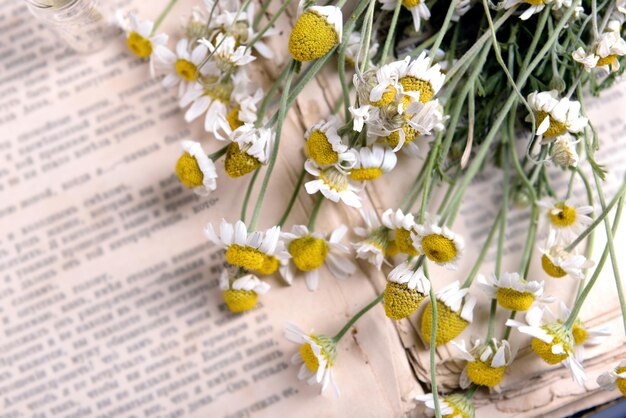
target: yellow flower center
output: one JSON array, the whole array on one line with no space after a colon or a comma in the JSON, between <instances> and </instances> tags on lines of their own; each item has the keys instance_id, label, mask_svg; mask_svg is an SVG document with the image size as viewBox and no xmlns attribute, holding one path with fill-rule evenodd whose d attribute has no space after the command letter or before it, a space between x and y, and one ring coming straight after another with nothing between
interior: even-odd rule
<instances>
[{"instance_id":1,"label":"yellow flower center","mask_svg":"<svg viewBox=\"0 0 626 418\"><path fill-rule=\"evenodd\" d=\"M301 346L299 351L304 363L310 371L315 373L319 368L319 361L312 348L309 343L306 343Z\"/></svg>"},{"instance_id":2,"label":"yellow flower center","mask_svg":"<svg viewBox=\"0 0 626 418\"><path fill-rule=\"evenodd\" d=\"M474 418L475 414L474 408L471 402L465 395L456 393L442 398L453 410L452 414L443 415L442 418Z\"/></svg>"},{"instance_id":3,"label":"yellow flower center","mask_svg":"<svg viewBox=\"0 0 626 418\"><path fill-rule=\"evenodd\" d=\"M339 41L338 33L335 30L334 26L329 23L326 18L313 11L309 10L304 12L298 19L291 32L288 47L291 54L295 60L303 62L315 60L323 56L331 50Z\"/></svg>"},{"instance_id":4,"label":"yellow flower center","mask_svg":"<svg viewBox=\"0 0 626 418\"><path fill-rule=\"evenodd\" d=\"M412 76L406 76L399 79L400 83L405 91L419 91L420 93L419 100L424 104L431 100L434 95L434 91L429 81L422 80Z\"/></svg>"},{"instance_id":5,"label":"yellow flower center","mask_svg":"<svg viewBox=\"0 0 626 418\"><path fill-rule=\"evenodd\" d=\"M506 370L505 366L495 368L484 362L477 360L478 361L468 362L467 367L467 377L475 384L483 386L494 387L500 383Z\"/></svg>"},{"instance_id":6,"label":"yellow flower center","mask_svg":"<svg viewBox=\"0 0 626 418\"><path fill-rule=\"evenodd\" d=\"M385 251L385 256L390 257L397 256L400 252L398 245L396 240L389 240Z\"/></svg>"},{"instance_id":7,"label":"yellow flower center","mask_svg":"<svg viewBox=\"0 0 626 418\"><path fill-rule=\"evenodd\" d=\"M265 261L265 254L257 249L247 246L243 246L236 244L232 244L226 249L225 258L229 264L241 267L248 270L255 270L261 269Z\"/></svg>"},{"instance_id":8,"label":"yellow flower center","mask_svg":"<svg viewBox=\"0 0 626 418\"><path fill-rule=\"evenodd\" d=\"M581 323L575 323L579 321L576 321L573 326L572 329L572 333L574 340L575 345L580 345L584 344L588 337L588 333L583 324Z\"/></svg>"},{"instance_id":9,"label":"yellow flower center","mask_svg":"<svg viewBox=\"0 0 626 418\"><path fill-rule=\"evenodd\" d=\"M377 107L387 106L388 105L392 103L394 99L396 94L396 90L392 85L388 85L380 100L372 102L370 102L370 105Z\"/></svg>"},{"instance_id":10,"label":"yellow flower center","mask_svg":"<svg viewBox=\"0 0 626 418\"><path fill-rule=\"evenodd\" d=\"M597 66L613 65L616 61L617 59L617 55L609 55L609 56L598 59Z\"/></svg>"},{"instance_id":11,"label":"yellow flower center","mask_svg":"<svg viewBox=\"0 0 626 418\"><path fill-rule=\"evenodd\" d=\"M242 108L238 105L230 111L227 115L226 118L230 128L234 131L235 130L240 127L244 125L244 121L243 123L239 118L239 112Z\"/></svg>"},{"instance_id":12,"label":"yellow flower center","mask_svg":"<svg viewBox=\"0 0 626 418\"><path fill-rule=\"evenodd\" d=\"M194 81L197 73L197 69L196 65L189 61L182 59L178 59L175 65L175 69L180 77L187 81Z\"/></svg>"},{"instance_id":13,"label":"yellow flower center","mask_svg":"<svg viewBox=\"0 0 626 418\"><path fill-rule=\"evenodd\" d=\"M403 0L402 3L403 6L407 8L410 8L415 7L423 1L421 0Z\"/></svg>"},{"instance_id":14,"label":"yellow flower center","mask_svg":"<svg viewBox=\"0 0 626 418\"><path fill-rule=\"evenodd\" d=\"M562 122L557 121L555 118L550 115L550 122L549 127L543 136L547 138L556 136L561 135L567 132L567 126ZM536 117L536 123L537 129L546 117L548 117L548 113L543 111L538 111Z\"/></svg>"},{"instance_id":15,"label":"yellow flower center","mask_svg":"<svg viewBox=\"0 0 626 418\"><path fill-rule=\"evenodd\" d=\"M457 249L454 241L440 234L430 234L422 238L422 248L425 254L429 259L438 263L446 263L452 261L457 255Z\"/></svg>"},{"instance_id":16,"label":"yellow flower center","mask_svg":"<svg viewBox=\"0 0 626 418\"><path fill-rule=\"evenodd\" d=\"M427 296L414 289L409 289L406 284L401 284L393 282L388 282L384 291L383 299L385 312L388 317L392 319L397 320L408 317L416 311Z\"/></svg>"},{"instance_id":17,"label":"yellow flower center","mask_svg":"<svg viewBox=\"0 0 626 418\"><path fill-rule=\"evenodd\" d=\"M526 3L532 5L543 5L545 0L525 0Z\"/></svg>"},{"instance_id":18,"label":"yellow flower center","mask_svg":"<svg viewBox=\"0 0 626 418\"><path fill-rule=\"evenodd\" d=\"M531 342L531 347L533 351L547 363L552 365L560 363L568 357L568 354L556 354L552 353L552 347L557 344L562 344L566 353L568 349L558 336L553 334L553 340L551 343L547 343L537 338L533 338Z\"/></svg>"},{"instance_id":19,"label":"yellow flower center","mask_svg":"<svg viewBox=\"0 0 626 418\"><path fill-rule=\"evenodd\" d=\"M239 313L253 309L256 305L258 296L256 292L252 291L230 289L223 292L223 297L226 304L230 311L235 313Z\"/></svg>"},{"instance_id":20,"label":"yellow flower center","mask_svg":"<svg viewBox=\"0 0 626 418\"><path fill-rule=\"evenodd\" d=\"M625 395L626 397L626 379L624 378L618 378L615 383L618 388L624 397ZM616 373L619 374L626 372L626 367L624 367L616 369Z\"/></svg>"},{"instance_id":21,"label":"yellow flower center","mask_svg":"<svg viewBox=\"0 0 626 418\"><path fill-rule=\"evenodd\" d=\"M442 345L452 340L460 334L468 325L468 321L462 318L458 312L453 311L441 301L437 300L437 314L438 320L436 334L436 345ZM432 326L432 304L429 302L425 309L424 313L422 317L421 326L422 336L428 345L430 342Z\"/></svg>"},{"instance_id":22,"label":"yellow flower center","mask_svg":"<svg viewBox=\"0 0 626 418\"><path fill-rule=\"evenodd\" d=\"M330 189L340 193L348 190L348 183L347 176L341 173L337 170L333 168L329 168L320 172L319 178L327 185L328 185Z\"/></svg>"},{"instance_id":23,"label":"yellow flower center","mask_svg":"<svg viewBox=\"0 0 626 418\"><path fill-rule=\"evenodd\" d=\"M555 227L560 228L568 227L574 224L577 219L576 208L565 205L563 202L556 203L554 208L551 208L548 212L548 216L551 222Z\"/></svg>"},{"instance_id":24,"label":"yellow flower center","mask_svg":"<svg viewBox=\"0 0 626 418\"><path fill-rule=\"evenodd\" d=\"M561 278L567 275L567 272L562 268L555 265L546 254L543 254L541 258L541 262L543 270L550 276L556 278Z\"/></svg>"},{"instance_id":25,"label":"yellow flower center","mask_svg":"<svg viewBox=\"0 0 626 418\"><path fill-rule=\"evenodd\" d=\"M531 306L535 299L534 295L529 292L522 292L509 288L498 288L497 293L497 300L500 305L505 308L515 311L524 311L528 310Z\"/></svg>"},{"instance_id":26,"label":"yellow flower center","mask_svg":"<svg viewBox=\"0 0 626 418\"><path fill-rule=\"evenodd\" d=\"M336 164L339 160L338 153L334 151L332 145L328 140L326 134L318 130L314 130L309 136L306 143L306 149L308 156L320 165L331 165Z\"/></svg>"},{"instance_id":27,"label":"yellow flower center","mask_svg":"<svg viewBox=\"0 0 626 418\"><path fill-rule=\"evenodd\" d=\"M418 137L418 131L416 130L407 123L405 123L401 126L405 136L405 140L404 144L412 142ZM394 131L383 139L392 147L397 147L400 141L400 134L399 129L398 131Z\"/></svg>"},{"instance_id":28,"label":"yellow flower center","mask_svg":"<svg viewBox=\"0 0 626 418\"><path fill-rule=\"evenodd\" d=\"M328 245L325 240L316 238L310 235L308 235L303 237L295 239L289 243L288 250L292 257L294 264L302 271L310 271L318 269L323 265L329 250Z\"/></svg>"},{"instance_id":29,"label":"yellow flower center","mask_svg":"<svg viewBox=\"0 0 626 418\"><path fill-rule=\"evenodd\" d=\"M262 266L255 271L263 275L270 275L277 271L280 265L279 260L275 257L264 254L264 258Z\"/></svg>"},{"instance_id":30,"label":"yellow flower center","mask_svg":"<svg viewBox=\"0 0 626 418\"><path fill-rule=\"evenodd\" d=\"M203 185L204 174L201 170L195 157L191 156L187 151L180 156L177 162L175 170L177 176L183 185L189 188L199 187Z\"/></svg>"},{"instance_id":31,"label":"yellow flower center","mask_svg":"<svg viewBox=\"0 0 626 418\"><path fill-rule=\"evenodd\" d=\"M412 238L411 237L410 231L403 228L399 228L395 230L396 240L397 246L399 251L406 254L410 256L416 256L420 254L418 250L414 247Z\"/></svg>"},{"instance_id":32,"label":"yellow flower center","mask_svg":"<svg viewBox=\"0 0 626 418\"><path fill-rule=\"evenodd\" d=\"M141 58L148 58L152 53L153 48L150 40L143 37L136 32L131 32L128 37L127 41L127 45L131 52L137 56Z\"/></svg>"},{"instance_id":33,"label":"yellow flower center","mask_svg":"<svg viewBox=\"0 0 626 418\"><path fill-rule=\"evenodd\" d=\"M238 144L236 142L232 142L228 148L225 160L225 172L231 177L235 178L240 177L253 171L258 168L261 164L256 158L251 156L245 152L241 151Z\"/></svg>"},{"instance_id":34,"label":"yellow flower center","mask_svg":"<svg viewBox=\"0 0 626 418\"><path fill-rule=\"evenodd\" d=\"M370 181L376 179L382 175L382 169L375 167L369 168L357 168L353 169L350 173L350 178L356 181Z\"/></svg>"}]
</instances>

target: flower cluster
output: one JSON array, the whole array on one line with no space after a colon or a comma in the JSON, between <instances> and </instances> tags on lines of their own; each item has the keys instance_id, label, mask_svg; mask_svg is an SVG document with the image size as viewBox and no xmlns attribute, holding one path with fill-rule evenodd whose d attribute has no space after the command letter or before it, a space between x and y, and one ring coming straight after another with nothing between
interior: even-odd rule
<instances>
[{"instance_id":1,"label":"flower cluster","mask_svg":"<svg viewBox=\"0 0 626 418\"><path fill-rule=\"evenodd\" d=\"M277 32L265 7L257 14L251 2L235 0L207 0L184 21L184 34L170 51L166 34L156 34L159 26L130 15L117 14L131 52L149 63L151 73L176 95L187 122L203 119L204 130L225 146L208 156L199 142L183 140L175 171L182 184L202 197L217 190L217 160L224 156L224 171L235 180L254 172L242 200L242 219L246 214L258 173L265 172L251 219L206 226L206 238L224 252L225 268L219 282L226 307L237 314L255 308L259 296L267 293L272 275L279 275L287 285L305 285L311 292L323 285L323 272L343 281L357 272L356 258L364 271L382 272L387 279L384 290L347 322L335 336L304 332L290 323L285 336L300 347L291 360L300 366L298 378L326 389L329 384L339 393L333 377L340 340L361 316L381 302L389 319L416 322L421 338L431 351L432 394L416 398L429 409L445 416L474 417L473 394L479 387L498 388L517 354L508 340L513 329L527 336L531 350L546 364L568 367L576 383L584 383L584 348L599 343L610 335L605 327L589 328L578 315L608 256L617 265L609 213L617 204L621 211L626 185L608 202L600 184L606 173L594 154L601 142L585 111L583 87L598 95L621 75L626 54L622 24L626 18L623 0L610 7L583 0L503 0L498 3L464 0L443 4L421 0L358 2L344 23L345 2L318 4L312 0L301 0L289 38L278 38L290 60L267 92L251 80L253 63L274 56L265 39ZM301 172L281 218L262 231L256 227L281 146L281 134L288 110L309 81L335 62L341 92L330 112L289 139L300 143L303 159L288 158ZM477 257L469 260L456 218L468 187L485 165L491 163L504 173L493 181L500 209ZM453 343L465 365L459 377L460 392L438 397L436 391L435 347ZM485 336L456 341L474 320L476 286L492 301ZM509 209L531 212L516 219L529 222L522 255L505 252ZM595 264L581 244L604 221L609 244L589 281L586 274ZM324 203L330 201L349 219L363 220L321 231L315 223ZM298 196L302 188L314 197L307 224L287 224L296 201L311 202ZM626 365L622 363L597 379L602 388L626 390ZM568 276L582 287L571 306L548 294ZM397 204L375 202L372 196L375 186L392 190L401 199ZM504 256L520 257L518 270L501 271ZM496 235L495 269L482 268ZM569 176L567 192L559 189L555 177ZM447 280L445 273L456 269L466 280ZM395 180L407 176L414 180L406 191ZM575 187L586 188L587 202L579 202ZM544 272L531 269L533 256ZM285 2L276 13L284 13L289 5ZM518 313L525 315L525 321L514 320Z\"/></svg>"}]
</instances>

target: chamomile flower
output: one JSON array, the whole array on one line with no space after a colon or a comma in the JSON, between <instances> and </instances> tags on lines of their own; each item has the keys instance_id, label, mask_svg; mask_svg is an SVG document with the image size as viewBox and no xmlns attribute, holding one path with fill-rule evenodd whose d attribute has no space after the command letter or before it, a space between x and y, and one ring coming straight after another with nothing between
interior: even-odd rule
<instances>
[{"instance_id":1,"label":"chamomile flower","mask_svg":"<svg viewBox=\"0 0 626 418\"><path fill-rule=\"evenodd\" d=\"M236 46L236 42L235 37L218 33L214 40L202 39L198 41L207 48L212 55L214 61L218 69L224 73L233 73L237 67L246 65L257 59L252 55L250 50L244 46Z\"/></svg>"},{"instance_id":2,"label":"chamomile flower","mask_svg":"<svg viewBox=\"0 0 626 418\"><path fill-rule=\"evenodd\" d=\"M163 81L163 85L168 88L172 87L179 86L179 97L182 97L188 88L195 83L196 78L208 75L210 70L208 66L199 67L208 54L207 48L200 44L196 45L190 53L190 47L188 39L183 38L177 44L175 53L166 48L160 48L156 53L159 62L166 70L166 75Z\"/></svg>"},{"instance_id":3,"label":"chamomile flower","mask_svg":"<svg viewBox=\"0 0 626 418\"><path fill-rule=\"evenodd\" d=\"M460 351L461 357L468 362L461 374L460 379L460 386L464 389L468 388L472 383L480 386L495 387L502 381L507 366L512 362L513 358L510 346L507 340L500 340L492 339L482 344L480 340L475 341L472 348L466 348L464 340L459 344L452 342L453 345Z\"/></svg>"},{"instance_id":4,"label":"chamomile flower","mask_svg":"<svg viewBox=\"0 0 626 418\"><path fill-rule=\"evenodd\" d=\"M402 5L411 12L413 20L415 32L419 32L421 24L421 20L429 20L431 15L425 0L402 0ZM381 8L383 10L394 10L396 4L396 0L379 0L382 5Z\"/></svg>"},{"instance_id":5,"label":"chamomile flower","mask_svg":"<svg viewBox=\"0 0 626 418\"><path fill-rule=\"evenodd\" d=\"M225 118L220 121L220 125L225 134L223 137L220 133L216 133L216 139L223 140L228 139L236 129L247 123L252 124L256 123L258 109L257 104L263 98L264 92L260 87L254 90L252 84L249 89L242 85L237 91L233 91L231 98L234 103L234 105ZM254 91L253 95L250 91Z\"/></svg>"},{"instance_id":6,"label":"chamomile flower","mask_svg":"<svg viewBox=\"0 0 626 418\"><path fill-rule=\"evenodd\" d=\"M293 324L288 323L285 333L285 337L292 342L300 345L299 351L292 357L291 362L296 365L301 364L298 374L298 379L307 381L308 385L321 384L321 394L326 389L329 383L332 385L337 396L339 396L339 390L334 380L333 375L332 368L335 362L337 353L336 342L330 337L318 334L308 334Z\"/></svg>"},{"instance_id":7,"label":"chamomile flower","mask_svg":"<svg viewBox=\"0 0 626 418\"><path fill-rule=\"evenodd\" d=\"M610 391L617 389L621 392L623 396L626 396L626 360L622 360L617 367L610 371L602 373L597 379L597 382L603 390Z\"/></svg>"},{"instance_id":8,"label":"chamomile flower","mask_svg":"<svg viewBox=\"0 0 626 418\"><path fill-rule=\"evenodd\" d=\"M538 205L543 213L540 219L540 229L545 233L547 229L555 231L556 238L566 242L574 239L592 223L592 219L588 215L593 212L593 206L574 206L567 200L558 200L548 197L538 201Z\"/></svg>"},{"instance_id":9,"label":"chamomile flower","mask_svg":"<svg viewBox=\"0 0 626 418\"><path fill-rule=\"evenodd\" d=\"M218 131L220 127L220 121L225 119L228 114L228 107L231 101L231 95L235 86L232 79L222 79L218 77L209 77L201 83L196 83L190 88L186 92L181 98L179 104L181 108L189 107L184 116L186 122L190 123L205 113L205 118L204 127L206 131L218 136Z\"/></svg>"},{"instance_id":10,"label":"chamomile flower","mask_svg":"<svg viewBox=\"0 0 626 418\"><path fill-rule=\"evenodd\" d=\"M470 399L464 394L457 393L438 397L441 415L447 418L475 418L475 408ZM433 393L423 395L419 395L415 397L416 400L424 403L427 408L426 413L430 416L435 416L435 405Z\"/></svg>"},{"instance_id":11,"label":"chamomile flower","mask_svg":"<svg viewBox=\"0 0 626 418\"><path fill-rule=\"evenodd\" d=\"M563 168L576 167L578 163L579 157L576 148L576 144L578 141L573 138L569 133L566 133L555 137L554 141L551 145L550 150L550 158L553 163Z\"/></svg>"},{"instance_id":12,"label":"chamomile flower","mask_svg":"<svg viewBox=\"0 0 626 418\"><path fill-rule=\"evenodd\" d=\"M352 180L359 181L370 181L379 178L382 174L390 172L395 166L398 158L392 149L375 144L371 147L364 147L352 150L356 158L356 164L350 170L349 176Z\"/></svg>"},{"instance_id":13,"label":"chamomile flower","mask_svg":"<svg viewBox=\"0 0 626 418\"><path fill-rule=\"evenodd\" d=\"M393 103L399 93L400 87L398 83L399 74L398 73L398 63L402 64L402 61L397 62L384 65L377 69L373 69L361 74L355 74L353 77L353 83L356 89L360 103L368 104L374 107L381 107L389 105Z\"/></svg>"},{"instance_id":14,"label":"chamomile flower","mask_svg":"<svg viewBox=\"0 0 626 418\"><path fill-rule=\"evenodd\" d=\"M419 92L419 101L426 103L432 99L437 94L444 84L445 76L442 72L439 64L433 64L425 52L422 52L418 57L411 61L411 57L406 57L399 69L399 82L402 88L402 93L413 92Z\"/></svg>"},{"instance_id":15,"label":"chamomile flower","mask_svg":"<svg viewBox=\"0 0 626 418\"><path fill-rule=\"evenodd\" d=\"M427 225L418 227L416 233L412 235L413 245L430 260L440 265L452 270L456 269L457 263L464 251L464 240L460 235L456 234L446 227L441 227L433 223Z\"/></svg>"},{"instance_id":16,"label":"chamomile flower","mask_svg":"<svg viewBox=\"0 0 626 418\"><path fill-rule=\"evenodd\" d=\"M425 276L422 267L415 269L415 261L405 261L398 265L389 273L386 287L383 296L384 307L386 315L391 319L398 320L412 315L426 298L430 290L430 282Z\"/></svg>"},{"instance_id":17,"label":"chamomile flower","mask_svg":"<svg viewBox=\"0 0 626 418\"><path fill-rule=\"evenodd\" d=\"M580 133L587 125L588 119L580 115L581 106L578 101L572 101L566 98L558 99L558 93L555 89L550 91L530 93L527 98L530 107L534 112L536 123L536 134L545 136L543 138L550 138L562 135L568 132L573 133ZM530 115L525 121L531 121Z\"/></svg>"},{"instance_id":18,"label":"chamomile flower","mask_svg":"<svg viewBox=\"0 0 626 418\"><path fill-rule=\"evenodd\" d=\"M566 251L563 247L556 239L556 233L550 233L544 249L539 248L542 254L541 263L543 270L550 276L554 278L562 278L568 275L579 280L584 280L584 271L594 265L593 261L588 259L584 256Z\"/></svg>"},{"instance_id":19,"label":"chamomile flower","mask_svg":"<svg viewBox=\"0 0 626 418\"><path fill-rule=\"evenodd\" d=\"M290 257L288 263L281 268L280 272L287 283L291 284L299 271L303 272L307 286L310 291L316 290L319 282L319 270L324 264L337 279L346 279L356 271L356 265L348 258L349 248L340 242L347 231L347 227L343 225L336 229L327 237L317 232L310 232L305 225L294 225L290 233L284 232L280 236Z\"/></svg>"},{"instance_id":20,"label":"chamomile flower","mask_svg":"<svg viewBox=\"0 0 626 418\"><path fill-rule=\"evenodd\" d=\"M343 144L341 138L337 132L337 121L334 117L326 121L321 121L308 129L304 135L306 142L305 150L308 157L321 167L333 165L337 165L340 168L349 168L353 166L355 161L355 157L354 153L350 152L347 145Z\"/></svg>"},{"instance_id":21,"label":"chamomile flower","mask_svg":"<svg viewBox=\"0 0 626 418\"><path fill-rule=\"evenodd\" d=\"M506 325L510 327L516 328L521 332L533 337L531 341L531 348L539 357L547 363L552 365L561 364L569 368L573 378L581 386L586 378L583 367L574 354L575 341L572 331L566 328L562 323L546 320L543 307L534 307L529 310L526 315L526 324L522 322L511 319L507 320Z\"/></svg>"},{"instance_id":22,"label":"chamomile flower","mask_svg":"<svg viewBox=\"0 0 626 418\"><path fill-rule=\"evenodd\" d=\"M303 11L304 0L299 5L299 16L290 34L288 46L290 53L295 60L303 62L312 61L325 55L340 42L342 37L343 19L341 9L334 6L312 6Z\"/></svg>"},{"instance_id":23,"label":"chamomile flower","mask_svg":"<svg viewBox=\"0 0 626 418\"><path fill-rule=\"evenodd\" d=\"M127 41L127 45L130 51L135 55L144 59L149 59L150 74L154 77L155 73L155 54L152 54L158 49L165 48L168 40L168 34L153 34L154 23L146 20L139 20L135 14L131 13L125 15L123 11L119 10L115 14L119 25L126 33Z\"/></svg>"},{"instance_id":24,"label":"chamomile flower","mask_svg":"<svg viewBox=\"0 0 626 418\"><path fill-rule=\"evenodd\" d=\"M572 334L574 341L574 355L581 363L584 358L585 347L589 347L598 345L604 342L611 333L610 326L604 325L592 328L586 326L585 322L577 318L572 326ZM558 307L557 314L555 318L550 310L544 309L543 314L548 321L553 322L565 323L569 317L571 313L570 309L560 300Z\"/></svg>"},{"instance_id":25,"label":"chamomile flower","mask_svg":"<svg viewBox=\"0 0 626 418\"><path fill-rule=\"evenodd\" d=\"M543 296L544 288L544 282L532 281L528 281L520 277L517 272L511 273L505 272L499 278L494 275L489 279L482 275L478 276L478 283L481 288L489 297L498 301L499 305L506 309L514 311L526 311L538 303L551 303L555 298Z\"/></svg>"},{"instance_id":26,"label":"chamomile flower","mask_svg":"<svg viewBox=\"0 0 626 418\"><path fill-rule=\"evenodd\" d=\"M307 193L312 194L320 192L328 199L336 203L340 201L351 207L360 208L362 204L361 199L356 192L360 190L351 184L348 175L333 166L327 167L320 167L311 160L305 161L305 168L308 173L317 178L304 184Z\"/></svg>"},{"instance_id":27,"label":"chamomile flower","mask_svg":"<svg viewBox=\"0 0 626 418\"><path fill-rule=\"evenodd\" d=\"M277 271L281 264L284 264L287 256L280 241L280 227L276 226L264 231L257 231L248 233L246 225L241 221L232 224L222 220L220 225L219 236L210 222L204 231L207 238L217 246L225 249L225 260L230 264L250 271L254 271L264 275L270 275Z\"/></svg>"},{"instance_id":28,"label":"chamomile flower","mask_svg":"<svg viewBox=\"0 0 626 418\"><path fill-rule=\"evenodd\" d=\"M217 185L217 175L216 168L213 162L204 151L200 143L192 141L182 141L183 153L176 163L175 173L183 185L191 189L197 194L201 196L206 196L216 189Z\"/></svg>"},{"instance_id":29,"label":"chamomile flower","mask_svg":"<svg viewBox=\"0 0 626 418\"><path fill-rule=\"evenodd\" d=\"M572 55L574 59L582 64L588 72L593 68L601 68L608 72L615 72L619 70L620 66L618 57L626 55L626 42L621 36L619 31L614 31L610 30L601 34L599 39L595 45L593 51L587 54L582 47L577 49Z\"/></svg>"},{"instance_id":30,"label":"chamomile flower","mask_svg":"<svg viewBox=\"0 0 626 418\"><path fill-rule=\"evenodd\" d=\"M410 103L401 114L394 110L386 109L380 110L376 112L368 118L368 133L381 137L381 140L393 148L394 152L401 149L411 155L417 155L419 149L415 140L444 129L443 121L445 120L443 109L438 100L433 100L424 104L417 100L412 99L403 103ZM405 98L410 97L405 94Z\"/></svg>"},{"instance_id":31,"label":"chamomile flower","mask_svg":"<svg viewBox=\"0 0 626 418\"><path fill-rule=\"evenodd\" d=\"M414 245L411 235L415 230L416 226L414 216L409 213L405 214L401 209L397 209L395 212L391 209L387 209L382 216L382 222L384 226L394 232L394 240L398 251L406 254L410 256L416 256L420 254L419 250Z\"/></svg>"},{"instance_id":32,"label":"chamomile flower","mask_svg":"<svg viewBox=\"0 0 626 418\"><path fill-rule=\"evenodd\" d=\"M228 147L225 160L225 170L228 175L234 178L240 177L253 171L263 164L266 164L269 158L273 144L273 134L271 130L266 128L255 128L253 124L246 123L232 132L230 136L231 143Z\"/></svg>"},{"instance_id":33,"label":"chamomile flower","mask_svg":"<svg viewBox=\"0 0 626 418\"><path fill-rule=\"evenodd\" d=\"M364 259L375 266L380 271L385 256L395 256L397 252L397 247L394 242L390 240L390 235L391 231L386 227L382 226L375 212L370 209L360 209L361 215L365 223L365 228L359 227L354 228L354 233L365 239L353 244L356 254L356 259Z\"/></svg>"},{"instance_id":34,"label":"chamomile flower","mask_svg":"<svg viewBox=\"0 0 626 418\"><path fill-rule=\"evenodd\" d=\"M228 273L225 269L221 275L219 283L223 296L225 302L230 311L234 313L241 313L252 309L256 307L258 296L266 293L270 290L270 285L262 281L252 274L248 274L238 278L230 278Z\"/></svg>"},{"instance_id":35,"label":"chamomile flower","mask_svg":"<svg viewBox=\"0 0 626 418\"><path fill-rule=\"evenodd\" d=\"M473 320L473 310L477 300L469 294L469 288L460 288L460 282L456 281L436 292L437 313L438 321L436 333L436 345L438 346L449 342L458 336ZM430 300L424 311L421 321L421 334L426 343L430 343L432 327L432 303Z\"/></svg>"},{"instance_id":36,"label":"chamomile flower","mask_svg":"<svg viewBox=\"0 0 626 418\"><path fill-rule=\"evenodd\" d=\"M552 5L552 9L559 8L563 0L505 0L503 7L507 9L514 7L521 4L528 4L529 6L520 16L520 20L527 20L534 14L541 12L547 5Z\"/></svg>"}]
</instances>

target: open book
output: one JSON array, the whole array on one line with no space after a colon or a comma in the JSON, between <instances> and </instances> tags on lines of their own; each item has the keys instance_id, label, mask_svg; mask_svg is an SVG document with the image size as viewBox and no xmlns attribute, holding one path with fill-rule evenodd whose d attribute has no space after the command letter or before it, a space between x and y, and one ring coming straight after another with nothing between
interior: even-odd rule
<instances>
[{"instance_id":1,"label":"open book","mask_svg":"<svg viewBox=\"0 0 626 418\"><path fill-rule=\"evenodd\" d=\"M208 222L237 221L247 179L230 180L218 163L219 185L216 193L201 199L182 186L173 172L183 138L199 140L210 153L223 146L204 132L201 124L185 124L174 94L149 77L147 65L126 52L123 38L111 39L108 48L91 56L74 55L30 16L22 1L0 2L0 339L0 418L29 416L38 417L269 417L422 416L424 410L412 398L429 390L428 350L418 335L417 316L396 323L386 317L380 305L360 319L340 345L334 374L342 394L340 400L298 381L290 359L298 347L282 337L288 320L305 329L331 335L384 288L386 276L363 263L352 278L339 282L325 270L316 293L309 292L302 279L287 287L279 277L270 279L273 289L261 299L260 307L243 315L233 315L224 307L217 279L223 266L222 254L209 244L202 232ZM609 266L584 308L583 317L590 325L610 323L614 336L607 343L587 351L585 365L589 379L585 389L576 385L562 367L549 367L528 351L528 340L512 332L519 354L497 393L477 392L477 416L561 416L615 398L618 394L599 391L594 378L626 356L617 299L602 296L616 291ZM292 190L303 163L303 131L329 114L341 90L328 71L311 82L287 116L278 162L270 188L259 227L272 227L286 206L285 190ZM471 186L454 229L464 236L468 247L456 273L433 268L436 289L463 276L482 244L499 198L499 171L491 168ZM623 176L623 109L625 83L592 102L592 117L604 143L599 159L610 168L608 195ZM398 205L415 169L401 160L399 172L370 187L366 205L380 211ZM274 39L275 60L257 62L258 76L269 83L287 63L286 40L297 2L276 24L284 33ZM359 212L330 202L322 207L319 229L361 225ZM442 392L457 388L460 369L451 346L438 349L438 378ZM516 266L527 220L515 210L510 212L507 261ZM471 292L480 298L473 324L460 338L483 334L489 303L476 287ZM302 190L287 224L306 223L313 199ZM547 281L546 294L574 296L575 282ZM166 0L144 2L125 1L150 19ZM188 13L195 0L179 2L166 25L173 32L178 14ZM539 280L545 279L535 259L532 271ZM623 248L626 234L618 234L616 248ZM489 274L493 264L486 262L481 272ZM497 332L502 332L505 317L499 317ZM600 251L604 244L600 236L595 246Z\"/></svg>"}]
</instances>

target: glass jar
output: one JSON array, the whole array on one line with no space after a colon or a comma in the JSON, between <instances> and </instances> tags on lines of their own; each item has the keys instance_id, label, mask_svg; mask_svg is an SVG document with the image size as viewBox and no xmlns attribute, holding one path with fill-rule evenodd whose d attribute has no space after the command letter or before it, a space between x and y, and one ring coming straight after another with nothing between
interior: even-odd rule
<instances>
[{"instance_id":1,"label":"glass jar","mask_svg":"<svg viewBox=\"0 0 626 418\"><path fill-rule=\"evenodd\" d=\"M112 8L107 0L24 0L34 16L55 32L73 49L81 53L91 53L102 49L106 44L106 39L118 30L111 23L109 18L112 14Z\"/></svg>"}]
</instances>

